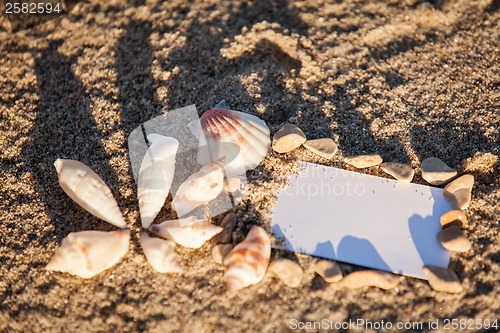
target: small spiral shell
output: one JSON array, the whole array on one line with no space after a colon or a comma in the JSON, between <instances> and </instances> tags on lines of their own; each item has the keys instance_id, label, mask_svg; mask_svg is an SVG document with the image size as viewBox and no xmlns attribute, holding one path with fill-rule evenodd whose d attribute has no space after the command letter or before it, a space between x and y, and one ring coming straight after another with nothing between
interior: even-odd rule
<instances>
[{"instance_id":1,"label":"small spiral shell","mask_svg":"<svg viewBox=\"0 0 500 333\"><path fill-rule=\"evenodd\" d=\"M264 277L270 260L271 248L271 244L269 236L263 228L254 225L250 230L246 238L233 249L224 259L225 272L224 276L228 290L238 290L257 283L261 281Z\"/></svg>"}]
</instances>

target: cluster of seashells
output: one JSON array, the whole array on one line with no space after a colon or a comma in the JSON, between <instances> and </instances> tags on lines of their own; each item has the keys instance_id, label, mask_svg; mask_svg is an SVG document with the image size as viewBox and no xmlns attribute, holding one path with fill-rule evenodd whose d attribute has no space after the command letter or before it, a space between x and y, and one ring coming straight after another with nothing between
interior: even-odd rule
<instances>
[{"instance_id":1,"label":"cluster of seashells","mask_svg":"<svg viewBox=\"0 0 500 333\"><path fill-rule=\"evenodd\" d=\"M189 214L196 208L212 201L224 191L232 192L240 187L239 179L246 171L256 167L267 154L270 144L270 130L263 120L250 114L216 107L205 112L200 119L187 125L199 142L197 161L202 167L182 183L173 197L171 205L179 218L151 225L164 205L170 191L174 175L176 158L179 142L174 138L151 133L147 137L150 144L142 161L137 180L137 191L142 227L159 237L150 237L147 232L141 233L140 242L146 257L153 269L161 273L179 273L183 271L174 248L178 245L189 248L200 248L207 241L221 232L223 228ZM69 197L85 210L120 229L112 232L92 231L71 232L62 242L45 268L50 271L66 272L82 278L91 278L118 263L129 250L130 233L117 203L108 187L100 177L86 165L76 160L57 159L54 164L58 174L60 186ZM231 250L223 260L225 271L224 277L229 290L237 290L262 281L268 266L271 252L271 239L263 228L253 225L245 239Z\"/></svg>"}]
</instances>

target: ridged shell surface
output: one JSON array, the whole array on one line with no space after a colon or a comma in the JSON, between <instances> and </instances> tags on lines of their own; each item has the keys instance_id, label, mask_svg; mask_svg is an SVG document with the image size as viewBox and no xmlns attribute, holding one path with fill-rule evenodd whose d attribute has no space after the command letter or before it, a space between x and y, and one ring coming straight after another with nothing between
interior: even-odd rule
<instances>
[{"instance_id":1,"label":"ridged shell surface","mask_svg":"<svg viewBox=\"0 0 500 333\"><path fill-rule=\"evenodd\" d=\"M123 256L128 252L130 236L130 230L119 230L110 232L90 231L73 232L63 239L62 243L46 267L47 270L65 272L84 278L91 278L118 263Z\"/></svg>"},{"instance_id":2,"label":"ridged shell surface","mask_svg":"<svg viewBox=\"0 0 500 333\"><path fill-rule=\"evenodd\" d=\"M163 223L150 226L149 230L159 236L166 239L172 240L179 245L189 248L200 248L207 241L222 231L224 229L207 222L206 220L198 220L194 217L190 217L182 220L185 221L177 220L171 220L163 222Z\"/></svg>"},{"instance_id":3,"label":"ridged shell surface","mask_svg":"<svg viewBox=\"0 0 500 333\"><path fill-rule=\"evenodd\" d=\"M224 277L228 290L238 290L257 283L261 281L264 277L270 260L271 248L271 244L269 236L263 228L257 226L253 226L245 239L234 248L224 259L225 272Z\"/></svg>"},{"instance_id":4,"label":"ridged shell surface","mask_svg":"<svg viewBox=\"0 0 500 333\"><path fill-rule=\"evenodd\" d=\"M57 159L54 164L58 174L60 186L70 198L83 208L95 216L116 226L122 228L126 228L126 223L116 201L108 187L100 177L86 165L76 160L61 159Z\"/></svg>"},{"instance_id":5,"label":"ridged shell surface","mask_svg":"<svg viewBox=\"0 0 500 333\"><path fill-rule=\"evenodd\" d=\"M211 163L223 156L229 154L223 150L229 147L225 146L221 150L220 143L225 142L236 144L240 149L241 158L239 162L243 171L255 168L262 160L266 155L270 146L270 130L263 120L255 116L242 112L219 108L215 108L205 112L200 119L200 128L205 136L201 138L200 133L195 133L200 139L200 146L208 145L211 155ZM198 162L203 165L208 165L207 156L198 154ZM233 167L235 170L239 168Z\"/></svg>"},{"instance_id":6,"label":"ridged shell surface","mask_svg":"<svg viewBox=\"0 0 500 333\"><path fill-rule=\"evenodd\" d=\"M175 170L175 159L179 144L176 139L155 134L150 134L147 139L152 142L151 146L147 150L142 162L138 177L138 196L142 227L148 228L163 206L170 190Z\"/></svg>"},{"instance_id":7,"label":"ridged shell surface","mask_svg":"<svg viewBox=\"0 0 500 333\"><path fill-rule=\"evenodd\" d=\"M143 250L146 257L153 269L160 273L180 273L184 271L178 261L178 257L175 251L175 242L158 238L150 237L145 233L142 233L140 239Z\"/></svg>"}]
</instances>

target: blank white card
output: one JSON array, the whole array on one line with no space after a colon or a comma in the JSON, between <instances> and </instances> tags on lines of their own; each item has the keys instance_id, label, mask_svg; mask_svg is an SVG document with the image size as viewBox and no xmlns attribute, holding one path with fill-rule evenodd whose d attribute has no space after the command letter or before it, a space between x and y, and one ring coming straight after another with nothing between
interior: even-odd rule
<instances>
[{"instance_id":1,"label":"blank white card","mask_svg":"<svg viewBox=\"0 0 500 333\"><path fill-rule=\"evenodd\" d=\"M421 268L425 265L448 267L450 255L437 241L437 235L441 228L439 220L441 215L451 209L443 194L443 189L373 176L315 164L301 162L301 173L289 177L287 186L279 192L277 202L272 215L272 222L276 237L284 242L275 246L299 252L367 267L425 279Z\"/></svg>"}]
</instances>

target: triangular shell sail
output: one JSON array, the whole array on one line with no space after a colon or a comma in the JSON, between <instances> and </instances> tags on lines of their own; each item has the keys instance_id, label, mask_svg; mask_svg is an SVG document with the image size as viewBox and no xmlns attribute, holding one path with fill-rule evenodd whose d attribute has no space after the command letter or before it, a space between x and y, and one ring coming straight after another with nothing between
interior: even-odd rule
<instances>
[{"instance_id":1,"label":"triangular shell sail","mask_svg":"<svg viewBox=\"0 0 500 333\"><path fill-rule=\"evenodd\" d=\"M62 243L46 267L47 270L65 272L84 278L90 278L115 265L128 252L130 236L129 229L110 232L90 231L73 232L63 239Z\"/></svg>"},{"instance_id":2,"label":"triangular shell sail","mask_svg":"<svg viewBox=\"0 0 500 333\"><path fill-rule=\"evenodd\" d=\"M58 174L60 186L70 198L83 208L95 216L116 226L122 228L126 228L126 223L116 201L108 187L98 175L86 165L78 161L65 159L57 159L54 164Z\"/></svg>"},{"instance_id":3,"label":"triangular shell sail","mask_svg":"<svg viewBox=\"0 0 500 333\"><path fill-rule=\"evenodd\" d=\"M155 134L150 134L147 138L152 143L145 155L142 162L138 177L138 195L142 226L148 228L163 206L170 190L175 170L175 158L179 144L176 139Z\"/></svg>"}]
</instances>

